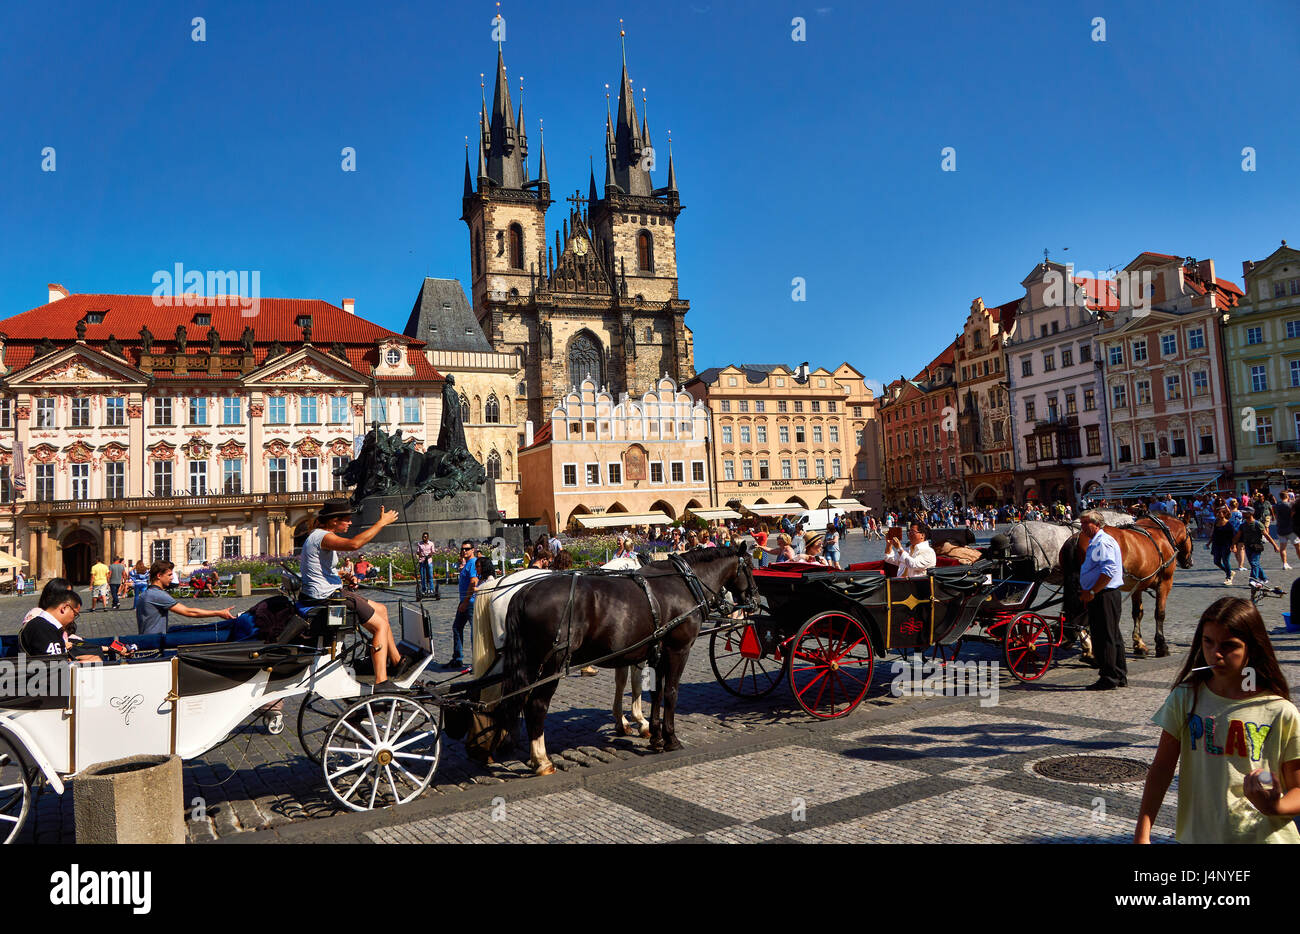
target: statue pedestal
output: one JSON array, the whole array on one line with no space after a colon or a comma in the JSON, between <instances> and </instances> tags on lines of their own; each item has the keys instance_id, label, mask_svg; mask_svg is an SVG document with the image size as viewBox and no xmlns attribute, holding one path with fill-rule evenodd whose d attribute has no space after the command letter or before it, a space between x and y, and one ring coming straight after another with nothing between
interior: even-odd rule
<instances>
[{"instance_id":1,"label":"statue pedestal","mask_svg":"<svg viewBox=\"0 0 1300 934\"><path fill-rule=\"evenodd\" d=\"M479 542L489 539L499 521L493 487L490 482L484 492L461 492L437 501L432 494L422 494L412 499L410 494L372 496L363 501L352 528L359 531L372 525L378 520L381 509L388 508L398 512L398 520L382 529L372 542L379 543L396 543L405 546L419 541L423 533L427 532L431 540L442 546L453 540L457 545L466 538Z\"/></svg>"}]
</instances>

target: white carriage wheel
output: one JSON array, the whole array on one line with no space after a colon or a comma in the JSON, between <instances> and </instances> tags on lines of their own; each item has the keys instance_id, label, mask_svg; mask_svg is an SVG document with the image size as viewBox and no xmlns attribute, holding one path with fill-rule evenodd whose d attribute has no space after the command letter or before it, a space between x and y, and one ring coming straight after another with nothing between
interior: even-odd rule
<instances>
[{"instance_id":1,"label":"white carriage wheel","mask_svg":"<svg viewBox=\"0 0 1300 934\"><path fill-rule=\"evenodd\" d=\"M362 811L404 804L419 796L430 784L439 762L441 741L436 719L423 704L402 695L371 695L353 704L338 717L326 738L321 763L327 786L336 800L349 810Z\"/></svg>"},{"instance_id":2,"label":"white carriage wheel","mask_svg":"<svg viewBox=\"0 0 1300 934\"><path fill-rule=\"evenodd\" d=\"M17 751L7 739L0 737L0 839L5 844L11 843L18 835L23 827L31 806L32 792L29 773Z\"/></svg>"}]
</instances>

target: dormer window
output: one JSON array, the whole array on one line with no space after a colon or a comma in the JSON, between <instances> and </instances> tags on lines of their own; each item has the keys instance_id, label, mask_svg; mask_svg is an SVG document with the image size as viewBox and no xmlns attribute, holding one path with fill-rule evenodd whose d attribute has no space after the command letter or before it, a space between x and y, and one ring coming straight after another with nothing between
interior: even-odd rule
<instances>
[{"instance_id":1,"label":"dormer window","mask_svg":"<svg viewBox=\"0 0 1300 934\"><path fill-rule=\"evenodd\" d=\"M397 367L401 362L401 352L396 348L389 348L385 354L385 361L389 367Z\"/></svg>"},{"instance_id":2,"label":"dormer window","mask_svg":"<svg viewBox=\"0 0 1300 934\"><path fill-rule=\"evenodd\" d=\"M300 328L311 327L312 323L312 319L310 315L304 314L299 316L295 321L296 326Z\"/></svg>"},{"instance_id":3,"label":"dormer window","mask_svg":"<svg viewBox=\"0 0 1300 934\"><path fill-rule=\"evenodd\" d=\"M203 327L207 327L211 326L211 313L196 313L192 323L197 326Z\"/></svg>"},{"instance_id":4,"label":"dormer window","mask_svg":"<svg viewBox=\"0 0 1300 934\"><path fill-rule=\"evenodd\" d=\"M86 314L86 324L102 324L105 317L105 312L101 311L91 311Z\"/></svg>"}]
</instances>

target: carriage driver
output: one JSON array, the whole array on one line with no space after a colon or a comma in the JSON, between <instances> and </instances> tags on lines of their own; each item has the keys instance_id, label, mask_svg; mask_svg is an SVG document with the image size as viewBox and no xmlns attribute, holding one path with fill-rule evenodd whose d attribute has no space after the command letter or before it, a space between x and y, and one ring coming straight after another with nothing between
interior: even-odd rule
<instances>
[{"instance_id":1,"label":"carriage driver","mask_svg":"<svg viewBox=\"0 0 1300 934\"><path fill-rule=\"evenodd\" d=\"M342 589L342 581L335 569L338 560L337 553L358 551L375 537L381 529L398 519L396 510L382 509L378 521L369 528L351 537L344 537L352 523L352 507L345 499L326 503L317 513L315 527L303 543L300 561L302 585L299 609L305 609L328 600ZM402 658L394 640L386 606L378 602L370 601L351 590L342 590L344 600L361 624L371 635L376 691L392 689L384 686L390 675L400 677L402 670ZM392 672L388 671L389 665L396 666Z\"/></svg>"}]
</instances>

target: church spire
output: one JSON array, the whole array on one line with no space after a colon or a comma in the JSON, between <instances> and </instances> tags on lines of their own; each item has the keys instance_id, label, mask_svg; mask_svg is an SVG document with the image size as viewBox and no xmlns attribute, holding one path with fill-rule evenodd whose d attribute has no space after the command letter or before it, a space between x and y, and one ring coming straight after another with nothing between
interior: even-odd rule
<instances>
[{"instance_id":1,"label":"church spire","mask_svg":"<svg viewBox=\"0 0 1300 934\"><path fill-rule=\"evenodd\" d=\"M642 166L642 154L645 143L641 129L638 123L632 87L627 72L625 40L625 31L620 27L620 38L623 48L623 65L620 79L618 113L614 128L615 152L613 162L613 180L623 192L633 195L649 196L653 193L648 171Z\"/></svg>"},{"instance_id":2,"label":"church spire","mask_svg":"<svg viewBox=\"0 0 1300 934\"><path fill-rule=\"evenodd\" d=\"M589 179L588 206L589 210L593 208L599 199L594 174L594 159L589 153L589 170L590 174Z\"/></svg>"},{"instance_id":3,"label":"church spire","mask_svg":"<svg viewBox=\"0 0 1300 934\"><path fill-rule=\"evenodd\" d=\"M525 148L517 137L516 120L512 107L502 49L499 44L497 67L494 83L494 99L490 118L487 163L487 174L498 187L513 189L521 189L526 181L522 159Z\"/></svg>"},{"instance_id":4,"label":"church spire","mask_svg":"<svg viewBox=\"0 0 1300 934\"><path fill-rule=\"evenodd\" d=\"M468 198L472 197L474 193L472 178L470 173L470 169L468 153L468 137L465 137L465 157L464 180L464 186L463 197Z\"/></svg>"},{"instance_id":5,"label":"church spire","mask_svg":"<svg viewBox=\"0 0 1300 934\"><path fill-rule=\"evenodd\" d=\"M668 133L669 157L668 178L666 187L668 192L677 193L677 188L673 159L671 141L671 130Z\"/></svg>"},{"instance_id":6,"label":"church spire","mask_svg":"<svg viewBox=\"0 0 1300 934\"><path fill-rule=\"evenodd\" d=\"M539 173L538 178L539 188L544 185L549 189L549 183L544 144L544 128L543 123L539 118Z\"/></svg>"},{"instance_id":7,"label":"church spire","mask_svg":"<svg viewBox=\"0 0 1300 934\"><path fill-rule=\"evenodd\" d=\"M519 147L522 157L526 160L528 153L526 131L526 125L524 116L523 93L523 75L519 79L520 84L519 89L520 98L517 122Z\"/></svg>"}]
</instances>

